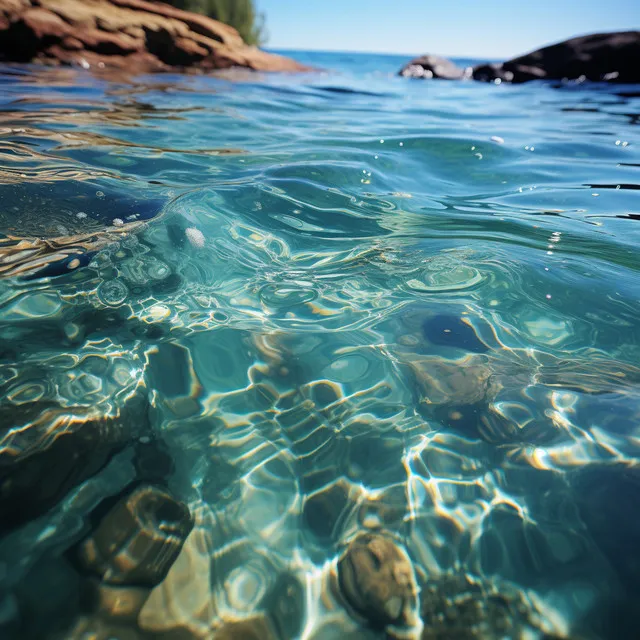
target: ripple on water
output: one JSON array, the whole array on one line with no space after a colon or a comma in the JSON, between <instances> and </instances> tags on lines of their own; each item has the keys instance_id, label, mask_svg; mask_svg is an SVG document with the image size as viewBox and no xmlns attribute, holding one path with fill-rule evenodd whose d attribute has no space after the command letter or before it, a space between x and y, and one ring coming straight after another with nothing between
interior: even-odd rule
<instances>
[{"instance_id":1,"label":"ripple on water","mask_svg":"<svg viewBox=\"0 0 640 640\"><path fill-rule=\"evenodd\" d=\"M0 281L0 529L0 636L7 618L20 639L62 633L66 637L313 638L517 636L538 637L631 637L636 630L635 496L640 383L637 279L640 226L634 215L639 143L634 127L639 97L614 88L485 85L470 83L410 83L365 69L396 71L402 62L387 57L313 54L314 66L352 65L349 72L317 89L308 76L138 78L135 83L92 77L78 69L12 69L2 76L0 168L3 277ZM116 506L142 488L159 498L129 516ZM28 264L53 268L27 280L5 276ZM77 571L75 552L82 546L91 576ZM174 527L176 513L194 521L191 532ZM78 592L89 593L86 606L78 607ZM618 629L607 627L613 609Z\"/></svg>"},{"instance_id":2,"label":"ripple on water","mask_svg":"<svg viewBox=\"0 0 640 640\"><path fill-rule=\"evenodd\" d=\"M108 281L103 281L99 286L97 291L100 301L107 306L119 306L126 300L129 292L127 287L122 281L116 280L112 280Z\"/></svg>"}]
</instances>

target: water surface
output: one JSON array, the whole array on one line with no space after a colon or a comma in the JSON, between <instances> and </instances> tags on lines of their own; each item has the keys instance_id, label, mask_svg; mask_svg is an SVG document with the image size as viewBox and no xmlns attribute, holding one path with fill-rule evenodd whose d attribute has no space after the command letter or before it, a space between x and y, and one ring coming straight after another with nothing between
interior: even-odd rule
<instances>
[{"instance_id":1,"label":"water surface","mask_svg":"<svg viewBox=\"0 0 640 640\"><path fill-rule=\"evenodd\" d=\"M73 69L0 67L0 607L0 630L7 638L463 638L527 637L632 638L637 628L639 511L640 321L639 94L636 87L533 83L519 86L411 81L393 76L403 57L298 52L299 60L327 70L319 74L286 76L239 73L213 77L170 75L124 79ZM380 535L405 553L418 588L415 619L403 630L374 623L370 607L355 605L335 578L340 554L365 531ZM129 495L141 502L164 542L133 542L137 528L120 508ZM362 582L381 580L361 569Z\"/></svg>"}]
</instances>

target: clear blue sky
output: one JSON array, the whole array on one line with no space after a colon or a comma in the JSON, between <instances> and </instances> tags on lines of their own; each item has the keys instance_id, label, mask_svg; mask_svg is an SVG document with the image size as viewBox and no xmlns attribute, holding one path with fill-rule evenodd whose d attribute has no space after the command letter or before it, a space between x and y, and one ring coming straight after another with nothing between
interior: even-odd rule
<instances>
[{"instance_id":1,"label":"clear blue sky","mask_svg":"<svg viewBox=\"0 0 640 640\"><path fill-rule=\"evenodd\" d=\"M256 0L257 7L266 14L269 36L268 47L273 48L401 53L436 53L444 55L495 58L509 57L570 36L598 31L640 29L640 0L292 0Z\"/></svg>"}]
</instances>

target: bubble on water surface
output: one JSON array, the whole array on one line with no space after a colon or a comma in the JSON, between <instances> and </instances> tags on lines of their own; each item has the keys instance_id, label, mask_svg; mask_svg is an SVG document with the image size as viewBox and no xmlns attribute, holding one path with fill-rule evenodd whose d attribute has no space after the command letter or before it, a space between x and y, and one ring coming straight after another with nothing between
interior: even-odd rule
<instances>
[{"instance_id":1,"label":"bubble on water surface","mask_svg":"<svg viewBox=\"0 0 640 640\"><path fill-rule=\"evenodd\" d=\"M122 281L116 280L110 280L108 281L104 281L99 285L97 293L100 300L107 306L117 306L121 304L126 300L128 293L128 288Z\"/></svg>"}]
</instances>

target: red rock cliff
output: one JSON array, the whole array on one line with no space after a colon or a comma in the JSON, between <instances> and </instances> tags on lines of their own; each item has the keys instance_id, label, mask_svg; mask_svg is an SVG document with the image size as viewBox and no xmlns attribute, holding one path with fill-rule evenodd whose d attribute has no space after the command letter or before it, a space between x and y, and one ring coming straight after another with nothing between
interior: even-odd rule
<instances>
[{"instance_id":1,"label":"red rock cliff","mask_svg":"<svg viewBox=\"0 0 640 640\"><path fill-rule=\"evenodd\" d=\"M115 67L135 71L166 71L176 67L198 68L206 70L237 66L264 71L299 71L305 68L291 59L267 53L245 44L234 28L204 16L180 10L163 3L144 0L0 0L0 59L16 62L42 62L56 64L76 64L86 67Z\"/></svg>"}]
</instances>

